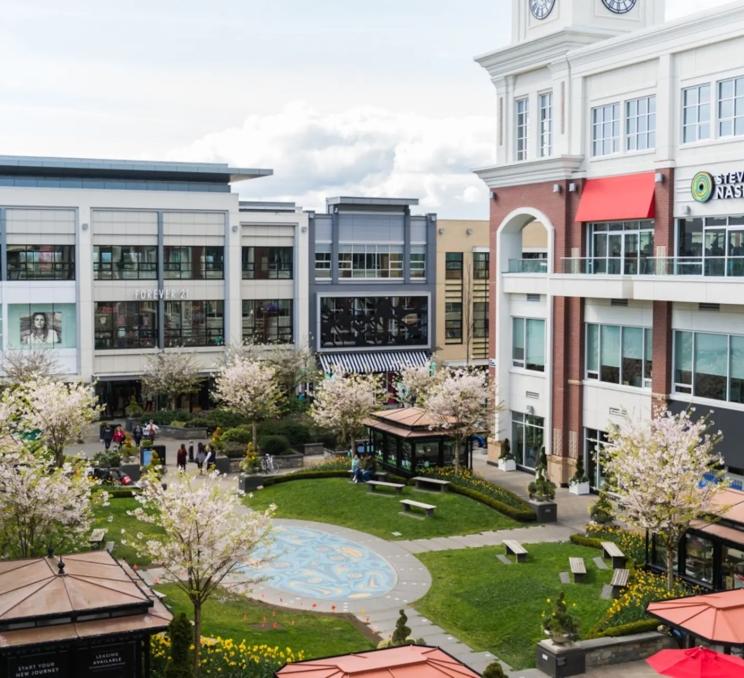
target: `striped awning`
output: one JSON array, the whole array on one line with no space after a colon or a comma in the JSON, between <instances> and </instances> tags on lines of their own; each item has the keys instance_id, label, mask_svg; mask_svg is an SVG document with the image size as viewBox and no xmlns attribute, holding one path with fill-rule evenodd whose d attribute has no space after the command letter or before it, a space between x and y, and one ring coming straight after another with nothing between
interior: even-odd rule
<instances>
[{"instance_id":1,"label":"striped awning","mask_svg":"<svg viewBox=\"0 0 744 678\"><path fill-rule=\"evenodd\" d=\"M327 373L331 372L333 366L337 365L350 373L374 373L397 372L406 367L425 365L430 359L429 351L400 351L392 352L386 351L384 352L357 352L323 353L318 354L322 370Z\"/></svg>"}]
</instances>

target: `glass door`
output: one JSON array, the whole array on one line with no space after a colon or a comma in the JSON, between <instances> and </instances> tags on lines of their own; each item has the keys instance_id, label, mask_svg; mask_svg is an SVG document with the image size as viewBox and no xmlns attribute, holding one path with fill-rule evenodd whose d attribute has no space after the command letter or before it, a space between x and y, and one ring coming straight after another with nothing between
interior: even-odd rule
<instances>
[{"instance_id":1,"label":"glass door","mask_svg":"<svg viewBox=\"0 0 744 678\"><path fill-rule=\"evenodd\" d=\"M612 274L618 274L622 272L623 252L623 233L610 233L608 236L608 250L607 273Z\"/></svg>"}]
</instances>

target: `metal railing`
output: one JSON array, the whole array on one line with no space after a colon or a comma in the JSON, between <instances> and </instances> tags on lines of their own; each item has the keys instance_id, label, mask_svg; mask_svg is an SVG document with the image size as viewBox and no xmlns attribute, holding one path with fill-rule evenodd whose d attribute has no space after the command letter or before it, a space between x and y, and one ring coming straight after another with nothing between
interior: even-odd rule
<instances>
[{"instance_id":1,"label":"metal railing","mask_svg":"<svg viewBox=\"0 0 744 678\"><path fill-rule=\"evenodd\" d=\"M548 269L548 263L547 259L509 259L508 266L508 273L547 273Z\"/></svg>"},{"instance_id":2,"label":"metal railing","mask_svg":"<svg viewBox=\"0 0 744 678\"><path fill-rule=\"evenodd\" d=\"M571 257L562 259L561 272L565 274L614 275L696 276L721 277L744 277L744 256L718 256L702 257L616 257L612 258L602 257Z\"/></svg>"}]
</instances>

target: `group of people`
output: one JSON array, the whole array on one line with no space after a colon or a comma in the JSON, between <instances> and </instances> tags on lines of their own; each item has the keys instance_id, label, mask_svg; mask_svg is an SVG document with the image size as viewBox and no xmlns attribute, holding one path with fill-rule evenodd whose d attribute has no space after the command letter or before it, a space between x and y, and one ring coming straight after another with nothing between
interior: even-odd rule
<instances>
[{"instance_id":1,"label":"group of people","mask_svg":"<svg viewBox=\"0 0 744 678\"><path fill-rule=\"evenodd\" d=\"M106 422L101 429L101 439L107 452L113 444L115 450L120 449L126 440L126 434L122 425L118 424L114 426ZM138 423L132 428L132 436L135 446L139 447L143 438L147 438L154 442L159 432L159 428L151 419L144 427Z\"/></svg>"},{"instance_id":2,"label":"group of people","mask_svg":"<svg viewBox=\"0 0 744 678\"><path fill-rule=\"evenodd\" d=\"M205 468L208 472L212 466L213 468L215 457L215 453L212 447L201 442L197 444L196 456L194 455L193 442L189 446L188 450L183 442L179 448L176 455L177 467L179 471L186 471L187 462L191 461L197 464L200 474L202 474Z\"/></svg>"},{"instance_id":3,"label":"group of people","mask_svg":"<svg viewBox=\"0 0 744 678\"><path fill-rule=\"evenodd\" d=\"M354 483L365 482L374 478L376 467L374 455L369 454L361 456L355 452L352 458L351 468L352 474L352 479Z\"/></svg>"}]
</instances>

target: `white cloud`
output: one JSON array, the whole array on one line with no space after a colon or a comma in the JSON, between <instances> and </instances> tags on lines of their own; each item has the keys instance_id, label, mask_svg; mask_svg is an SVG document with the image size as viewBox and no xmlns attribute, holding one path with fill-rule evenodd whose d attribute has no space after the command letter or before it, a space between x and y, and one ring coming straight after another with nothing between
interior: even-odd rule
<instances>
[{"instance_id":1,"label":"white cloud","mask_svg":"<svg viewBox=\"0 0 744 678\"><path fill-rule=\"evenodd\" d=\"M247 116L242 125L211 133L169 154L171 158L227 162L235 166L270 167L276 176L237 185L242 197L271 200L293 200L308 209L325 210L325 197L339 195L419 197L421 208L448 217L487 217L487 190L472 172L473 168L486 165L494 160L495 116L440 117L409 113L401 114L380 108L358 107L324 114L304 102L292 102L275 114L258 114Z\"/></svg>"}]
</instances>

